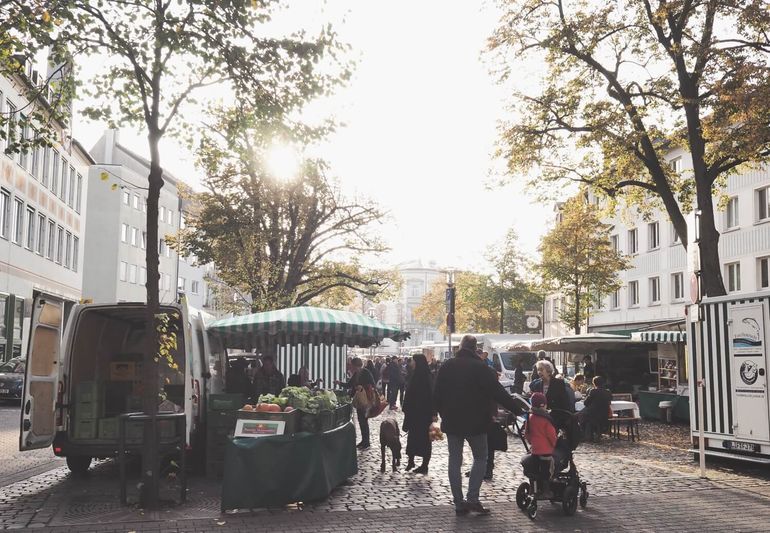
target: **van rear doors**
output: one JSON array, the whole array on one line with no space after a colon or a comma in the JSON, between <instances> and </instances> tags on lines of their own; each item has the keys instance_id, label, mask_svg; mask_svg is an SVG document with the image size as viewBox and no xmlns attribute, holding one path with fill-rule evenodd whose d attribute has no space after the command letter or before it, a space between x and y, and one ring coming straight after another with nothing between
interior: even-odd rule
<instances>
[{"instance_id":1,"label":"van rear doors","mask_svg":"<svg viewBox=\"0 0 770 533\"><path fill-rule=\"evenodd\" d=\"M61 351L61 332L64 307L63 301L47 296L37 296L33 303L32 316L20 422L21 426L19 449L24 450L45 448L52 444L56 431L55 411L59 389L62 385L60 381Z\"/></svg>"}]
</instances>

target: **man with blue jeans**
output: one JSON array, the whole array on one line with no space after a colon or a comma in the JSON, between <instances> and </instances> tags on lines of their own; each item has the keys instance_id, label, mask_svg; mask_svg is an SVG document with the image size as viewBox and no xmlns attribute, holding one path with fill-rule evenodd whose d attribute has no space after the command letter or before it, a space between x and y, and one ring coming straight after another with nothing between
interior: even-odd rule
<instances>
[{"instance_id":1,"label":"man with blue jeans","mask_svg":"<svg viewBox=\"0 0 770 533\"><path fill-rule=\"evenodd\" d=\"M441 417L441 429L447 436L449 455L448 473L456 514L463 515L472 512L483 514L490 513L479 501L479 492L486 469L487 453L487 431L492 420L490 405L494 402L515 413L516 407L512 398L497 380L496 376L476 354L476 338L467 334L462 340L456 356L442 365L437 376L434 391L435 406ZM465 440L469 443L473 456L473 465L471 469L467 494L463 497L461 470Z\"/></svg>"}]
</instances>

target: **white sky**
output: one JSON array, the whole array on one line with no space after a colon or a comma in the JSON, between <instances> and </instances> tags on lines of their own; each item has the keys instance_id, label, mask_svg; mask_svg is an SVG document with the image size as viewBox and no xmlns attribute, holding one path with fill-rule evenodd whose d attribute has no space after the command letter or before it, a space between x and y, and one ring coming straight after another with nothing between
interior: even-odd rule
<instances>
[{"instance_id":1,"label":"white sky","mask_svg":"<svg viewBox=\"0 0 770 533\"><path fill-rule=\"evenodd\" d=\"M325 16L331 19L342 40L350 44L357 66L352 82L323 105L346 124L322 150L348 193L373 197L390 215L390 220L377 229L393 250L382 258L388 265L419 258L453 268L482 267L484 248L501 239L510 226L517 230L523 251L532 256L551 216L551 205L536 204L518 184L489 190L484 186L495 165L492 156L497 138L497 121L504 116L505 99L482 60L481 52L498 19L491 6L481 7L476 2L427 0L415 1L378 1L329 0ZM162 155L162 165L176 176L194 184L199 180L190 154L167 139ZM106 127L101 124L76 122L73 133L87 148L93 145ZM146 139L142 133L121 130L121 142L137 152L147 155ZM309 20L317 18L320 4L307 3L314 6L304 16Z\"/></svg>"}]
</instances>

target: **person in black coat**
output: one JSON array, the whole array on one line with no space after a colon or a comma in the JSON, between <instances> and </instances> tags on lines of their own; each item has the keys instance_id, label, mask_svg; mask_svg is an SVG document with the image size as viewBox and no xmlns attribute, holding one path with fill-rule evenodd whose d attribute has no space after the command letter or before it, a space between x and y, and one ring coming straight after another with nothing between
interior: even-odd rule
<instances>
[{"instance_id":1,"label":"person in black coat","mask_svg":"<svg viewBox=\"0 0 770 533\"><path fill-rule=\"evenodd\" d=\"M345 385L349 390L350 397L354 398L359 386L364 390L368 388L374 389L375 385L374 379L370 372L364 367L363 362L360 358L356 357L351 360L352 375L349 381ZM370 431L368 419L368 410L363 408L356 408L357 417L361 434L361 441L357 446L358 449L365 449L370 447ZM341 384L338 380L334 384Z\"/></svg>"},{"instance_id":2,"label":"person in black coat","mask_svg":"<svg viewBox=\"0 0 770 533\"><path fill-rule=\"evenodd\" d=\"M540 360L535 365L540 379L532 382L530 388L532 392L541 392L545 394L548 406L557 429L565 428L568 420L574 410L574 405L570 400L567 390L568 384L562 379L555 376L555 370L552 364L546 360Z\"/></svg>"},{"instance_id":3,"label":"person in black coat","mask_svg":"<svg viewBox=\"0 0 770 533\"><path fill-rule=\"evenodd\" d=\"M434 406L441 416L441 429L447 436L449 455L448 473L456 512L459 516L468 512L485 513L490 512L479 502L479 493L487 462L487 432L492 421L491 405L494 401L513 412L517 410L512 397L508 394L487 365L475 356L476 338L467 334L462 340L456 356L443 364L438 372L434 392ZM467 497L463 497L461 471L464 441L469 442L473 455L473 459Z\"/></svg>"},{"instance_id":4,"label":"person in black coat","mask_svg":"<svg viewBox=\"0 0 770 533\"><path fill-rule=\"evenodd\" d=\"M432 446L429 436L429 428L436 414L433 405L433 381L426 357L422 354L417 354L413 357L414 369L409 384L406 390L403 406L404 416L403 429L408 433L406 451L408 458L407 471L415 467L414 456L422 457L422 465L413 471L419 474L427 474L432 450Z\"/></svg>"},{"instance_id":5,"label":"person in black coat","mask_svg":"<svg viewBox=\"0 0 770 533\"><path fill-rule=\"evenodd\" d=\"M401 368L396 358L394 356L385 368L385 374L388 379L388 395L387 399L391 411L395 409L399 390L402 385Z\"/></svg>"},{"instance_id":6,"label":"person in black coat","mask_svg":"<svg viewBox=\"0 0 770 533\"><path fill-rule=\"evenodd\" d=\"M586 434L590 437L604 431L608 426L608 422L612 398L612 392L606 389L606 380L601 376L597 376L593 378L594 388L590 390L584 402L584 408L580 413L580 420L584 425Z\"/></svg>"}]
</instances>

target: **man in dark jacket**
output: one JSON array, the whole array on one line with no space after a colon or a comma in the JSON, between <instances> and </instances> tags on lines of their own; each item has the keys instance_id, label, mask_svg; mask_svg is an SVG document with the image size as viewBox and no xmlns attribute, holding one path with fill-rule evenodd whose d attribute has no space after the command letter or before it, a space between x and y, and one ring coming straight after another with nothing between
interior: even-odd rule
<instances>
[{"instance_id":1,"label":"man in dark jacket","mask_svg":"<svg viewBox=\"0 0 770 533\"><path fill-rule=\"evenodd\" d=\"M394 410L396 407L396 402L398 397L398 393L403 383L401 377L401 368L396 358L394 356L389 363L385 370L385 374L388 380L388 387L387 402L388 400L390 410Z\"/></svg>"},{"instance_id":2,"label":"man in dark jacket","mask_svg":"<svg viewBox=\"0 0 770 533\"><path fill-rule=\"evenodd\" d=\"M493 418L489 408L493 401L512 411L517 410L514 402L484 362L476 357L476 338L467 334L462 340L456 356L442 365L437 376L434 392L435 407L442 417L441 429L447 436L449 455L448 475L457 515L470 512L485 513L489 512L479 501L479 491L486 470L487 452L487 431ZM461 472L463 448L466 439L471 447L473 459L467 497L463 497Z\"/></svg>"},{"instance_id":3,"label":"man in dark jacket","mask_svg":"<svg viewBox=\"0 0 770 533\"><path fill-rule=\"evenodd\" d=\"M604 431L608 425L609 414L612 400L612 393L605 388L606 384L605 379L601 376L595 376L593 379L594 389L591 389L584 401L584 408L580 413L580 417L585 429L586 436L592 439L596 435Z\"/></svg>"}]
</instances>

